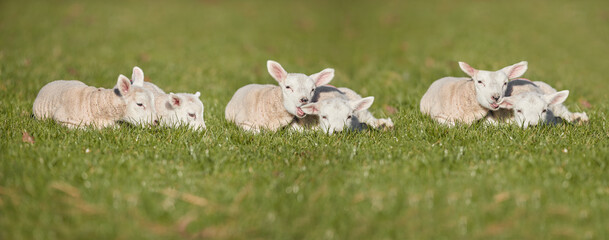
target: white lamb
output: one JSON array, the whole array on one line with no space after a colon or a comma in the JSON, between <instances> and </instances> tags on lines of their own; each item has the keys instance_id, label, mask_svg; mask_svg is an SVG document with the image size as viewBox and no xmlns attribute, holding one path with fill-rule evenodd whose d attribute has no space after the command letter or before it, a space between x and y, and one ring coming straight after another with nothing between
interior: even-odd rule
<instances>
[{"instance_id":1,"label":"white lamb","mask_svg":"<svg viewBox=\"0 0 609 240\"><path fill-rule=\"evenodd\" d=\"M33 112L36 118L41 119L50 118L61 124L70 128L90 126L101 128L113 126L119 119L134 124L147 124L156 122L156 112L154 106L154 97L152 93L144 88L140 85L132 85L127 77L120 75L115 88L111 89L98 88L86 85L79 81L73 80L69 81L63 80L59 80L49 83L42 88L34 102L33 107Z\"/></svg>"},{"instance_id":2,"label":"white lamb","mask_svg":"<svg viewBox=\"0 0 609 240\"><path fill-rule=\"evenodd\" d=\"M585 123L589 121L588 115L584 112L579 113L579 112L572 113L562 104L555 104L557 105L552 105L550 109L551 109L555 116L560 118L568 122ZM544 94L550 94L555 93L558 91L552 87L548 84L544 82L540 81L534 81L533 83L541 89Z\"/></svg>"},{"instance_id":3,"label":"white lamb","mask_svg":"<svg viewBox=\"0 0 609 240\"><path fill-rule=\"evenodd\" d=\"M195 94L183 93L171 93L167 94L155 84L144 81L144 73L142 69L137 66L133 68L132 80L134 85L142 85L147 89L152 92L155 98L155 108L160 124L165 126L176 127L183 123L195 130L203 130L207 128L204 121L204 106L200 99L200 92L196 92Z\"/></svg>"},{"instance_id":4,"label":"white lamb","mask_svg":"<svg viewBox=\"0 0 609 240\"><path fill-rule=\"evenodd\" d=\"M267 84L268 85L253 84L247 85L237 90L227 105L225 112L225 117L228 121L233 122L246 131L258 132L262 129L274 131L288 125L293 121L295 117L302 118L305 114L300 107L308 103L313 96L316 87L324 85L330 82L334 76L334 69L327 68L318 73L308 76L301 73L287 73L278 62L268 60L267 65L267 69L270 74L279 84L279 86Z\"/></svg>"},{"instance_id":5,"label":"white lamb","mask_svg":"<svg viewBox=\"0 0 609 240\"><path fill-rule=\"evenodd\" d=\"M363 98L355 92L347 88L337 88L330 86L322 86L317 88L313 97L312 102L302 107L302 110L307 114L312 115L296 121L294 127L298 129L309 126L315 128L320 129L327 133L339 132L347 128L355 130L359 130L363 128L362 124L375 128L393 128L393 123L390 118L384 119L377 119L367 110L373 103L375 97L369 97Z\"/></svg>"},{"instance_id":6,"label":"white lamb","mask_svg":"<svg viewBox=\"0 0 609 240\"><path fill-rule=\"evenodd\" d=\"M550 123L555 124L556 120L555 116L549 108L560 104L565 101L570 91L566 90L552 94L542 94L535 92L527 92L508 97L504 97L503 103L500 103L500 108L504 108L507 112L504 113L500 111L490 113L488 118L496 121L504 121L510 123L514 123L524 128L537 125L543 123Z\"/></svg>"},{"instance_id":7,"label":"white lamb","mask_svg":"<svg viewBox=\"0 0 609 240\"><path fill-rule=\"evenodd\" d=\"M491 123L504 122L515 123L524 128L542 123L547 123L556 124L560 118L569 122L587 122L588 118L586 113L572 113L562 104L567 98L569 94L568 90L558 92L546 83L539 81L534 82L518 79L510 82L506 91L504 99L500 104L500 110L494 112L490 112L486 120Z\"/></svg>"},{"instance_id":8,"label":"white lamb","mask_svg":"<svg viewBox=\"0 0 609 240\"><path fill-rule=\"evenodd\" d=\"M440 123L452 126L459 122L466 124L470 124L485 117L490 109L495 111L499 108L499 104L502 100L509 80L519 77L525 73L527 69L527 62L523 61L494 72L490 71L478 70L463 62L459 62L460 68L472 78L445 77L435 81L423 96L420 103L420 111L424 114L430 115L434 119Z\"/></svg>"}]
</instances>

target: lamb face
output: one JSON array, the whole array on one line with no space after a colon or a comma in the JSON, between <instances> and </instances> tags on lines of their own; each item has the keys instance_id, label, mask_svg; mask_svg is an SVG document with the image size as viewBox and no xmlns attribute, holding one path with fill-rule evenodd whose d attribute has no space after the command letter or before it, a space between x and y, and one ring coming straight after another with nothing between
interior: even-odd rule
<instances>
[{"instance_id":1,"label":"lamb face","mask_svg":"<svg viewBox=\"0 0 609 240\"><path fill-rule=\"evenodd\" d=\"M154 97L151 92L139 86L135 85L132 86L130 80L124 76L120 74L115 90L124 102L126 106L125 113L121 120L134 124L149 124L157 122L156 116L156 112L154 104Z\"/></svg>"},{"instance_id":2,"label":"lamb face","mask_svg":"<svg viewBox=\"0 0 609 240\"><path fill-rule=\"evenodd\" d=\"M372 104L374 100L374 97L369 97L358 100L354 100L350 101L343 98L337 98L326 99L319 102L311 103L303 106L302 109L306 114L317 115L319 124L318 127L328 134L331 134L335 132L340 132L346 128L357 129L360 127L360 122L355 115L356 112L367 110Z\"/></svg>"},{"instance_id":3,"label":"lamb face","mask_svg":"<svg viewBox=\"0 0 609 240\"><path fill-rule=\"evenodd\" d=\"M290 113L300 118L304 117L305 114L300 107L305 104L307 104L312 97L314 93L316 87L313 80L307 76L303 74L288 74L288 75L284 82L278 85L282 88L283 104L286 110Z\"/></svg>"},{"instance_id":4,"label":"lamb face","mask_svg":"<svg viewBox=\"0 0 609 240\"><path fill-rule=\"evenodd\" d=\"M500 105L501 108L512 109L515 123L524 128L537 125L544 122L553 122L555 116L549 108L554 105L563 103L568 98L569 91L562 91L551 94L542 94L534 92L527 92L504 98Z\"/></svg>"},{"instance_id":5,"label":"lamb face","mask_svg":"<svg viewBox=\"0 0 609 240\"><path fill-rule=\"evenodd\" d=\"M132 79L132 84L135 86L141 86L150 91L161 100L156 103L160 105L155 107L160 118L160 122L165 125L172 126L177 126L181 124L186 124L191 128L195 130L202 130L206 128L203 117L204 107L200 99L200 92L196 92L195 94L181 93L175 94L173 93L167 94L157 86L149 82L144 82L144 73L142 69L137 66L133 68ZM162 100L163 104L159 104Z\"/></svg>"},{"instance_id":6,"label":"lamb face","mask_svg":"<svg viewBox=\"0 0 609 240\"><path fill-rule=\"evenodd\" d=\"M334 76L334 70L329 68L325 69L318 73L309 76L299 73L287 73L278 62L269 60L267 63L267 68L270 75L278 82L282 92L282 103L286 110L291 114L301 118L306 114L302 111L301 107L309 102L315 93L315 88L318 86L324 85L330 82Z\"/></svg>"},{"instance_id":7,"label":"lamb face","mask_svg":"<svg viewBox=\"0 0 609 240\"><path fill-rule=\"evenodd\" d=\"M522 61L522 62L509 66L497 71L488 71L475 69L466 63L464 62L458 62L462 70L471 77L474 82L476 94L476 98L480 105L493 111L499 109L499 104L502 100L505 94L505 92L509 80L519 77L525 73L527 69L527 61Z\"/></svg>"},{"instance_id":8,"label":"lamb face","mask_svg":"<svg viewBox=\"0 0 609 240\"><path fill-rule=\"evenodd\" d=\"M166 107L167 113L162 116L161 122L166 125L175 126L182 124L187 124L191 128L195 130L202 130L207 129L204 120L204 104L199 100L200 92L194 93L196 94L180 93L176 94L172 93L169 94L167 105Z\"/></svg>"}]
</instances>

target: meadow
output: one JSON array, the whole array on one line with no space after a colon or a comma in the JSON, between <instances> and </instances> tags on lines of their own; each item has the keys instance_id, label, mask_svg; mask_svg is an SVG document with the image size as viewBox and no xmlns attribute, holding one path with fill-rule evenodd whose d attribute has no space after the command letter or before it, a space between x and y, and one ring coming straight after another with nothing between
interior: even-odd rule
<instances>
[{"instance_id":1,"label":"meadow","mask_svg":"<svg viewBox=\"0 0 609 240\"><path fill-rule=\"evenodd\" d=\"M609 142L607 78L609 43L609 2L600 0L428 1L222 1L216 0L184 1L26 1L0 0L0 239L463 239L609 239ZM376 96L370 111L377 117L392 117L396 127L390 131L344 132L328 136L320 132L284 130L253 135L224 120L224 108L237 88L250 83L276 84L266 71L267 59L279 61L288 72L315 73L329 66L337 70L331 85L349 87L364 96ZM547 82L559 90L571 90L565 105L572 111L587 111L591 123L584 125L564 124L523 129L509 125L491 126L479 123L451 128L440 126L419 112L419 99L434 80L446 76L464 76L456 62L464 61L479 69L496 70L523 60L530 62L525 78ZM39 121L32 117L32 103L41 87L56 79L76 79L97 87L113 88L119 74L130 76L133 66L142 67L148 80L171 92L202 92L207 130L196 133L185 128L139 127L124 124L118 129L69 130L51 121Z\"/></svg>"}]
</instances>

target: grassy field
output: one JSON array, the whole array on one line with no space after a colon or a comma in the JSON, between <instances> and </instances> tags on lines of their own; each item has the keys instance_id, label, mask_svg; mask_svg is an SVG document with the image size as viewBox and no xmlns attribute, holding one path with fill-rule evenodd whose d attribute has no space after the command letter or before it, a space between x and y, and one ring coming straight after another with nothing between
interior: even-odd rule
<instances>
[{"instance_id":1,"label":"grassy field","mask_svg":"<svg viewBox=\"0 0 609 240\"><path fill-rule=\"evenodd\" d=\"M15 1L0 1L0 239L451 239L609 239L609 142L607 78L609 43L609 1L318 1ZM378 117L391 117L397 125L393 131L367 131L326 135L316 132L299 133L286 130L256 135L245 133L224 120L224 107L236 89L248 83L275 83L266 70L266 59L278 60L289 72L315 73L326 67L336 68L335 86L350 87L365 96L376 96L371 111ZM463 60L480 69L495 70L522 60L529 61L529 71L523 76L572 91L565 104L573 111L587 111L591 124L534 127L524 130L514 126L488 126L481 124L451 128L439 126L418 111L419 100L432 81L447 75L464 76L456 63ZM70 130L51 122L32 119L31 106L41 86L56 79L78 79L90 85L109 88L115 85L118 74L130 75L133 65L141 66L149 80L170 92L202 92L208 130L202 132L156 127L148 129L124 125L120 129ZM23 138L24 132L33 137L33 142Z\"/></svg>"}]
</instances>

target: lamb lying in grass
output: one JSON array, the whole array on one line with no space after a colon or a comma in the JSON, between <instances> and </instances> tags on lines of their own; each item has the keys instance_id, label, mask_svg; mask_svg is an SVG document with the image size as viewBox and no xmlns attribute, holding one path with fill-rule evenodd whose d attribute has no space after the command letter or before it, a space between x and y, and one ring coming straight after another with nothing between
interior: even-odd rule
<instances>
[{"instance_id":1,"label":"lamb lying in grass","mask_svg":"<svg viewBox=\"0 0 609 240\"><path fill-rule=\"evenodd\" d=\"M116 121L121 120L134 124L145 124L152 123L156 121L153 94L139 85L132 85L127 77L120 75L115 88L111 89L98 88L86 85L79 81L74 81L58 80L47 84L40 91L33 105L33 112L36 118L41 119L50 118L61 124L70 128L90 126L94 126L98 128L102 128L115 125Z\"/></svg>"},{"instance_id":2,"label":"lamb lying in grass","mask_svg":"<svg viewBox=\"0 0 609 240\"><path fill-rule=\"evenodd\" d=\"M556 124L561 119L570 122L587 122L588 118L586 113L572 113L562 104L567 98L569 94L568 90L558 92L546 83L538 81L534 82L519 79L511 81L508 85L504 99L500 104L500 110L494 112L490 112L486 120L492 123L503 122L514 123L524 128L544 123Z\"/></svg>"},{"instance_id":3,"label":"lamb lying in grass","mask_svg":"<svg viewBox=\"0 0 609 240\"><path fill-rule=\"evenodd\" d=\"M296 121L293 127L297 129L301 129L305 127L311 127L322 130L327 133L339 132L347 128L355 130L359 130L363 128L363 124L375 128L393 128L393 123L391 119L377 119L367 110L373 103L375 97L369 97L363 98L355 92L347 88L337 88L330 86L321 86L316 89L315 94L312 99L312 103L302 106L302 109L306 114L311 115Z\"/></svg>"},{"instance_id":4,"label":"lamb lying in grass","mask_svg":"<svg viewBox=\"0 0 609 240\"><path fill-rule=\"evenodd\" d=\"M470 124L485 117L490 109L495 111L499 108L499 104L502 100L509 80L519 77L525 73L527 69L527 62L523 61L494 72L475 69L466 63L459 62L460 68L472 78L444 77L434 82L429 88L422 98L420 104L420 111L424 114L430 115L435 120L442 124L452 126L458 122L466 124Z\"/></svg>"},{"instance_id":5,"label":"lamb lying in grass","mask_svg":"<svg viewBox=\"0 0 609 240\"><path fill-rule=\"evenodd\" d=\"M267 67L268 71L273 78L279 83L279 86L267 84L268 85L253 84L247 85L237 90L227 105L225 111L225 117L228 121L233 122L246 131L258 132L262 129L274 131L288 125L293 121L295 117L302 118L305 114L300 107L308 103L313 96L316 87L324 85L330 82L334 76L334 70L329 68L325 69L318 73L308 76L301 73L287 73L280 64L274 61L267 61Z\"/></svg>"},{"instance_id":6,"label":"lamb lying in grass","mask_svg":"<svg viewBox=\"0 0 609 240\"><path fill-rule=\"evenodd\" d=\"M187 124L192 130L202 130L207 129L204 120L204 106L200 99L200 92L196 92L195 94L183 93L171 93L167 94L155 84L144 81L144 72L137 66L133 68L132 80L134 85L143 85L145 89L149 90L153 93L155 100L155 108L160 124L165 126L176 127L182 124Z\"/></svg>"},{"instance_id":7,"label":"lamb lying in grass","mask_svg":"<svg viewBox=\"0 0 609 240\"><path fill-rule=\"evenodd\" d=\"M560 104L552 105L550 108L556 117L558 117L565 121L570 122L581 123L585 123L589 121L588 115L584 112L578 113L580 112L573 113L568 110L564 104ZM544 94L550 94L555 93L558 91L552 87L548 84L544 82L540 81L532 82L541 89Z\"/></svg>"}]
</instances>

